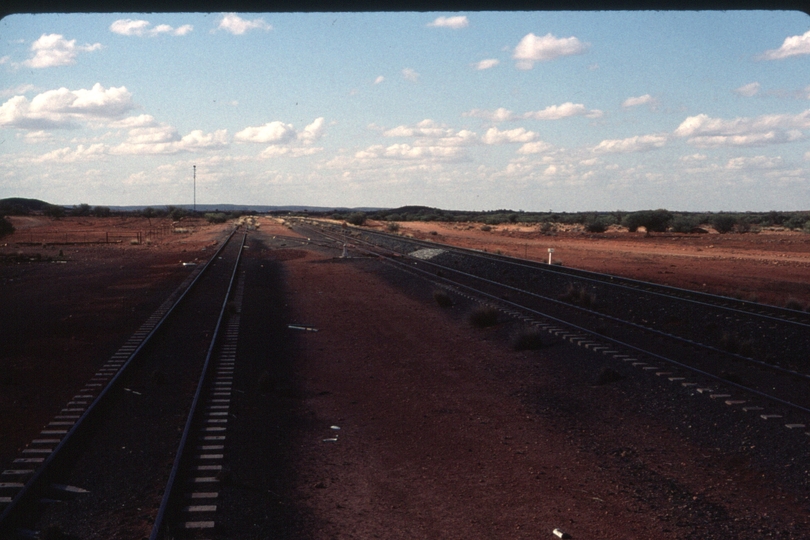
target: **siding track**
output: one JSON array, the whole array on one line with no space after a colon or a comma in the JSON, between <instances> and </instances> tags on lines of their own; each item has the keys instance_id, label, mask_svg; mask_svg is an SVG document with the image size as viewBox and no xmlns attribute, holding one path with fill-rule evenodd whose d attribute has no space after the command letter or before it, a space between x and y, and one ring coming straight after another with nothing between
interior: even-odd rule
<instances>
[{"instance_id":1,"label":"siding track","mask_svg":"<svg viewBox=\"0 0 810 540\"><path fill-rule=\"evenodd\" d=\"M668 380L690 394L705 395L728 406L758 413L763 420L784 420L791 430L807 431L810 398L807 391L810 384L810 323L807 314L627 279L505 257L356 228L342 228L303 220L296 229L313 238L319 230L339 250L346 244L356 252L383 257L386 261L432 281L434 286L496 306L529 325L538 326L555 336Z\"/></svg>"}]
</instances>

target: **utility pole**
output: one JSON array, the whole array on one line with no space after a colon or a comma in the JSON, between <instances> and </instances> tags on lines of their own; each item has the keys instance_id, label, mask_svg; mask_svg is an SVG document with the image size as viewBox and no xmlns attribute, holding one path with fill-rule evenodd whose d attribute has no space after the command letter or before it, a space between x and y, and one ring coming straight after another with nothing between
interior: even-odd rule
<instances>
[{"instance_id":1,"label":"utility pole","mask_svg":"<svg viewBox=\"0 0 810 540\"><path fill-rule=\"evenodd\" d=\"M196 214L196 165L193 165L193 210Z\"/></svg>"}]
</instances>

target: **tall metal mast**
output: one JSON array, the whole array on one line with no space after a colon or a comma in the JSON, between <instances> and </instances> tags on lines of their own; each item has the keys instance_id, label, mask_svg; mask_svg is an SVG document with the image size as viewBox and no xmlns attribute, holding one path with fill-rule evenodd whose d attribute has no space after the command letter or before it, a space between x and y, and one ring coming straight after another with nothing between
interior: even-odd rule
<instances>
[{"instance_id":1,"label":"tall metal mast","mask_svg":"<svg viewBox=\"0 0 810 540\"><path fill-rule=\"evenodd\" d=\"M196 214L196 165L193 165L193 210Z\"/></svg>"}]
</instances>

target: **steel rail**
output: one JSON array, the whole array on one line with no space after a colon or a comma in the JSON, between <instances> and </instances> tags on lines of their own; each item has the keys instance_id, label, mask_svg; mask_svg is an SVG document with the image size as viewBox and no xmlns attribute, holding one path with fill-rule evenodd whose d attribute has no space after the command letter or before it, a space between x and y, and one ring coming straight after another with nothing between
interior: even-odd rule
<instances>
[{"instance_id":1,"label":"steel rail","mask_svg":"<svg viewBox=\"0 0 810 540\"><path fill-rule=\"evenodd\" d=\"M470 278L488 283L548 302L608 320L663 337L684 343L690 346L701 347L717 354L721 354L741 361L788 375L810 380L810 374L804 373L752 358L720 349L689 339L613 316L545 296L486 278L441 265L421 258L420 262ZM360 241L379 249L382 246L360 239ZM335 242L339 241L335 237L322 233ZM369 253L380 254L374 251L365 250ZM357 249L363 250L363 248L357 247ZM393 254L397 252L390 250Z\"/></svg>"},{"instance_id":2,"label":"steel rail","mask_svg":"<svg viewBox=\"0 0 810 540\"><path fill-rule=\"evenodd\" d=\"M469 278L475 279L525 295L581 312L586 314L615 322L639 330L654 334L658 336L680 342L690 346L700 347L717 354L721 354L741 361L784 374L801 378L810 381L810 375L731 352L686 338L616 317L562 301L492 280L440 265L427 260L420 260L419 262L436 267L442 270L453 272ZM369 253L378 254L368 249Z\"/></svg>"},{"instance_id":3,"label":"steel rail","mask_svg":"<svg viewBox=\"0 0 810 540\"><path fill-rule=\"evenodd\" d=\"M139 354L186 296L188 292L192 289L229 242L236 230L233 230L219 248L206 263L191 283L186 288L175 302L166 312L130 355L128 359L115 374L64 436L33 475L7 505L0 514L0 532L5 529L18 506L30 495L40 488L40 483L46 480L52 466L57 461L87 420L105 403L104 399L131 365Z\"/></svg>"},{"instance_id":4,"label":"steel rail","mask_svg":"<svg viewBox=\"0 0 810 540\"><path fill-rule=\"evenodd\" d=\"M530 262L505 255L498 255L471 249L423 240L402 237L381 232L357 229L370 236L377 236L402 242L427 246L434 248L506 263L517 267L568 276L573 275L582 280L636 291L640 290L645 293L727 311L798 326L810 329L810 322L803 322L786 317L800 315L806 318L810 316L805 312L742 300L661 284L573 268L561 268L538 262ZM784 312L784 316L756 312L754 309ZM743 309L720 304L720 302L741 304L751 309ZM714 300L711 302L698 300L689 296ZM677 294L656 291L649 288L659 289Z\"/></svg>"},{"instance_id":5,"label":"steel rail","mask_svg":"<svg viewBox=\"0 0 810 540\"><path fill-rule=\"evenodd\" d=\"M191 406L169 477L157 515L155 519L149 539L156 540L163 537L163 523L173 492L174 485L179 472L185 451L185 447L194 421L198 405L208 373L212 355L217 344L220 330L231 295L244 248L247 233L244 233L232 274L228 285L227 290L205 359L199 381L192 401Z\"/></svg>"},{"instance_id":6,"label":"steel rail","mask_svg":"<svg viewBox=\"0 0 810 540\"><path fill-rule=\"evenodd\" d=\"M576 324L485 292L470 286L462 284L419 268L414 267L394 258L356 246L354 248L379 256L391 264L424 274L432 279L439 279L453 286L466 289L477 295L489 298L499 303L506 304L523 311L566 326L596 337L613 344L668 363L747 392L802 412L810 414L810 408L805 407L749 387L728 380L716 375L620 340L608 337ZM495 285L528 295L537 296L533 293L473 275L422 260L418 262L426 263ZM728 353L700 343L662 333L665 336L683 340L692 346L700 347L715 352ZM779 370L791 375L799 375L810 380L810 377L777 367L770 364L764 364L766 368ZM646 331L659 332L654 330L619 319L614 319L618 322L638 327ZM600 317L607 317L599 313L563 303L567 307L583 310ZM739 358L759 363L758 361L737 355L732 355ZM562 303L557 300L548 299L556 303Z\"/></svg>"}]
</instances>

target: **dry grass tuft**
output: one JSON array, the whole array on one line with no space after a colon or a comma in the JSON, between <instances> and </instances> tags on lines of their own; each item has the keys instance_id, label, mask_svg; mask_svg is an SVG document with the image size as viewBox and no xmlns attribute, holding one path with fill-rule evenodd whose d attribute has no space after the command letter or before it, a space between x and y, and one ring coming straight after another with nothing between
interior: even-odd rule
<instances>
[{"instance_id":1,"label":"dry grass tuft","mask_svg":"<svg viewBox=\"0 0 810 540\"><path fill-rule=\"evenodd\" d=\"M274 383L270 374L268 371L263 371L259 377L257 383L257 391L260 393L265 394L273 390Z\"/></svg>"},{"instance_id":2,"label":"dry grass tuft","mask_svg":"<svg viewBox=\"0 0 810 540\"><path fill-rule=\"evenodd\" d=\"M468 317L469 324L479 328L484 328L494 326L498 323L498 310L491 306L480 306L470 313Z\"/></svg>"},{"instance_id":3,"label":"dry grass tuft","mask_svg":"<svg viewBox=\"0 0 810 540\"><path fill-rule=\"evenodd\" d=\"M584 286L580 285L569 284L565 292L559 296L559 299L582 307L588 308L595 305L595 297Z\"/></svg>"},{"instance_id":4,"label":"dry grass tuft","mask_svg":"<svg viewBox=\"0 0 810 540\"><path fill-rule=\"evenodd\" d=\"M439 306L444 308L453 306L453 301L451 297L447 293L443 291L438 290L433 292L433 297Z\"/></svg>"},{"instance_id":5,"label":"dry grass tuft","mask_svg":"<svg viewBox=\"0 0 810 540\"><path fill-rule=\"evenodd\" d=\"M512 348L517 351L530 350L535 350L540 349L543 345L542 332L533 327L524 327L517 332L512 336L511 343Z\"/></svg>"},{"instance_id":6,"label":"dry grass tuft","mask_svg":"<svg viewBox=\"0 0 810 540\"><path fill-rule=\"evenodd\" d=\"M753 342L750 340L741 338L735 334L727 333L723 333L718 343L718 347L732 354L736 354L747 357L751 357L753 352Z\"/></svg>"},{"instance_id":7,"label":"dry grass tuft","mask_svg":"<svg viewBox=\"0 0 810 540\"><path fill-rule=\"evenodd\" d=\"M600 386L620 381L625 378L619 373L611 368L603 368L596 378L595 384Z\"/></svg>"}]
</instances>

